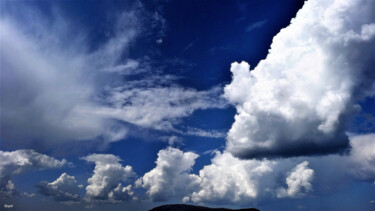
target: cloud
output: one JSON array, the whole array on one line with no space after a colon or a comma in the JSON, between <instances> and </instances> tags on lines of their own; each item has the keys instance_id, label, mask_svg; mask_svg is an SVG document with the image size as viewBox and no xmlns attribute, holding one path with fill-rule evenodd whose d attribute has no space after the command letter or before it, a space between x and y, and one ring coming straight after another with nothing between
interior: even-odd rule
<instances>
[{"instance_id":1,"label":"cloud","mask_svg":"<svg viewBox=\"0 0 375 211\"><path fill-rule=\"evenodd\" d=\"M190 115L195 111L200 109L221 108L226 105L221 97L221 87L215 87L209 90L200 91L178 85L175 76L163 75L163 64L158 66L151 58L145 56L140 59L130 57L128 49L130 44L135 44L137 38L141 34L156 33L158 37L164 37L165 20L159 13L148 14L140 3L136 3L127 10L120 13L115 13L110 37L98 43L90 43L90 35L84 27L77 26L74 21L64 16L55 9L51 14L53 18L47 17L28 6L22 5L22 14L12 3L3 3L4 8L8 8L1 17L0 22L2 37L0 41L1 71L1 108L0 119L2 146L6 148L36 148L45 149L67 141L94 140L106 143L123 139L128 135L129 129L126 125L132 124L139 127L167 131L173 130L173 124L179 124L179 119ZM32 24L25 24L21 17L32 20ZM147 31L147 24L151 24L151 31Z\"/></svg>"},{"instance_id":2,"label":"cloud","mask_svg":"<svg viewBox=\"0 0 375 211\"><path fill-rule=\"evenodd\" d=\"M32 193L23 192L23 195L29 198L31 198L35 196L35 195L36 194Z\"/></svg>"},{"instance_id":3,"label":"cloud","mask_svg":"<svg viewBox=\"0 0 375 211\"><path fill-rule=\"evenodd\" d=\"M123 188L122 184L118 184L117 187L108 193L108 197L110 201L114 202L119 201L123 201L136 200L138 199L135 195L132 189L132 185L128 185L124 187Z\"/></svg>"},{"instance_id":4,"label":"cloud","mask_svg":"<svg viewBox=\"0 0 375 211\"><path fill-rule=\"evenodd\" d=\"M60 161L46 155L38 153L32 150L18 150L9 152L4 151L0 151L0 197L10 197L15 196L20 194L15 188L14 184L11 180L13 176L27 172L31 171L48 169L51 168L59 168L68 162L64 159Z\"/></svg>"},{"instance_id":5,"label":"cloud","mask_svg":"<svg viewBox=\"0 0 375 211\"><path fill-rule=\"evenodd\" d=\"M311 181L313 180L314 174L314 170L309 168L308 167L309 162L305 161L296 166L289 175L286 179L286 184L287 182L288 187L287 189L283 188L280 188L277 193L277 198L290 197L294 198L297 197L303 197L306 192L310 192L312 189Z\"/></svg>"},{"instance_id":6,"label":"cloud","mask_svg":"<svg viewBox=\"0 0 375 211\"><path fill-rule=\"evenodd\" d=\"M41 183L37 185L38 191L40 193L46 196L52 197L54 200L63 202L72 201L78 201L80 200L79 191L81 186L78 185L76 180L74 176L71 176L66 173L62 173L61 176L54 181L49 183L47 182L41 182Z\"/></svg>"},{"instance_id":7,"label":"cloud","mask_svg":"<svg viewBox=\"0 0 375 211\"><path fill-rule=\"evenodd\" d=\"M134 74L133 72L137 70L139 67L139 62L135 60L129 59L125 64L117 65L117 66L105 69L104 70L104 71L117 73L124 74Z\"/></svg>"},{"instance_id":8,"label":"cloud","mask_svg":"<svg viewBox=\"0 0 375 211\"><path fill-rule=\"evenodd\" d=\"M359 135L349 134L352 153L343 155L336 154L324 156L309 156L294 158L282 158L277 160L269 159L240 159L234 156L229 152L224 150L223 152L215 151L211 163L200 169L198 174L192 173L198 155L192 152L184 152L179 149L170 147L160 150L156 162L156 167L149 171L136 181L136 187L147 189L146 195L153 201L165 201L180 200L185 203L206 203L227 205L232 204L247 206L265 200L281 198L302 198L314 190L318 195L320 191L335 187L340 184L360 180L371 181L372 185L375 178L375 172L374 163L375 159L374 142L375 138L374 134Z\"/></svg>"},{"instance_id":9,"label":"cloud","mask_svg":"<svg viewBox=\"0 0 375 211\"><path fill-rule=\"evenodd\" d=\"M246 205L265 198L273 198L277 196L280 191L279 175L285 175L289 171L291 172L287 179L288 189L291 193L291 197L304 197L302 189L306 192L311 191L311 183L312 177L311 173L312 169L307 168L307 162L303 162L296 167L291 171L298 161L287 159L282 162L264 159L264 160L253 159L249 160L240 160L227 151L221 152L217 151L210 164L203 167L198 174L191 173L193 167L198 155L192 152L184 152L175 148L169 147L159 151L156 165L157 166L136 181L136 187L143 188L147 190L146 194L151 200L157 202L162 201L181 200L185 203L191 202L196 203L229 204L235 204Z\"/></svg>"},{"instance_id":10,"label":"cloud","mask_svg":"<svg viewBox=\"0 0 375 211\"><path fill-rule=\"evenodd\" d=\"M1 89L0 93L2 97L1 128L4 146L29 147L36 147L35 142L46 145L51 145L57 142L73 140L86 140L100 137L112 141L111 137L122 138L113 135L115 124L113 120L89 114L85 111L98 106L98 102L93 99L97 96L96 92L98 88L96 83L95 72L114 63L134 35L130 33L123 33L119 28L115 37L104 44L100 50L88 53L85 39L67 32L74 33L74 29L67 26L68 21L58 15L56 23L50 25L43 21L43 16L33 13L35 25L25 26L9 17L0 19L0 26L2 30L1 47ZM62 43L65 37L71 37L70 43ZM118 134L124 134L124 130L120 129ZM31 12L25 8L25 13ZM131 14L127 14L127 21Z\"/></svg>"},{"instance_id":11,"label":"cloud","mask_svg":"<svg viewBox=\"0 0 375 211\"><path fill-rule=\"evenodd\" d=\"M225 138L226 134L224 132L212 130L204 130L197 128L188 127L186 132L185 132L182 134L188 135L204 137L215 138Z\"/></svg>"},{"instance_id":12,"label":"cloud","mask_svg":"<svg viewBox=\"0 0 375 211\"><path fill-rule=\"evenodd\" d=\"M268 21L269 20L261 20L263 21L259 21L252 24L247 27L246 28L246 32L250 32L258 28L260 28L264 26Z\"/></svg>"},{"instance_id":13,"label":"cloud","mask_svg":"<svg viewBox=\"0 0 375 211\"><path fill-rule=\"evenodd\" d=\"M222 108L226 106L226 104L223 99L217 99L221 92L220 87L214 87L213 89L205 91L197 91L193 89L185 88L178 86L173 86L165 87L161 86L145 87L139 86L135 87L131 87L118 87L110 91L106 102L112 106L110 107L102 107L93 109L91 112L98 116L102 116L109 117L131 123L143 127L161 130L168 130L173 131L173 124L176 119L191 115L194 111L212 108Z\"/></svg>"},{"instance_id":14,"label":"cloud","mask_svg":"<svg viewBox=\"0 0 375 211\"><path fill-rule=\"evenodd\" d=\"M307 1L288 27L284 28L275 36L267 57L250 71L250 66L245 62L231 64L231 71L233 75L232 82L225 87L225 96L237 109L235 120L228 134L227 141L227 150L236 156L243 158L266 157L286 157L302 155L312 155L345 152L349 147L349 141L345 132L346 120L348 116L354 113L356 107L355 103L367 96L374 96L375 78L373 68L375 60L369 55L374 55L375 33L375 18L372 14L375 1L329 1L318 0Z\"/></svg>"},{"instance_id":15,"label":"cloud","mask_svg":"<svg viewBox=\"0 0 375 211\"><path fill-rule=\"evenodd\" d=\"M193 47L194 43L194 41L193 41L189 43L186 47L182 49L182 52L186 52L188 50L192 47Z\"/></svg>"},{"instance_id":16,"label":"cloud","mask_svg":"<svg viewBox=\"0 0 375 211\"><path fill-rule=\"evenodd\" d=\"M10 180L8 180L8 182L4 184L3 185L3 180L0 189L0 198L8 198L16 196L20 196L20 192L16 190L14 183Z\"/></svg>"},{"instance_id":17,"label":"cloud","mask_svg":"<svg viewBox=\"0 0 375 211\"><path fill-rule=\"evenodd\" d=\"M177 136L162 136L164 137L159 138L163 141L167 143L168 143L169 146L180 145L184 145L183 140L183 139Z\"/></svg>"},{"instance_id":18,"label":"cloud","mask_svg":"<svg viewBox=\"0 0 375 211\"><path fill-rule=\"evenodd\" d=\"M359 135L351 135L350 139L350 143L352 147L351 155L346 159L348 159L347 163L349 167L348 169L350 173L359 179L366 180L375 180L375 133Z\"/></svg>"},{"instance_id":19,"label":"cloud","mask_svg":"<svg viewBox=\"0 0 375 211\"><path fill-rule=\"evenodd\" d=\"M135 197L130 185L123 187L121 182L129 182L130 179L136 176L132 169L132 167L128 165L124 167L120 164L121 159L115 155L109 154L92 154L86 157L81 158L89 162L95 162L95 167L93 175L88 180L89 185L86 188L86 200L89 201L105 202L106 201L114 202L119 201L125 201L133 199Z\"/></svg>"},{"instance_id":20,"label":"cloud","mask_svg":"<svg viewBox=\"0 0 375 211\"><path fill-rule=\"evenodd\" d=\"M185 198L185 201L199 202L222 203L230 203L243 204L253 200L264 194L259 192L268 190L271 187L267 187L268 177L273 175L273 168L277 163L274 161L263 160L265 161L255 160L240 160L234 157L228 152L216 152L215 157L211 160L211 164L204 167L199 173L200 188Z\"/></svg>"},{"instance_id":21,"label":"cloud","mask_svg":"<svg viewBox=\"0 0 375 211\"><path fill-rule=\"evenodd\" d=\"M193 190L196 186L198 177L189 173L192 169L195 163L195 159L199 156L192 152L184 152L175 148L169 147L159 151L157 160L156 161L156 167L137 180L136 183L137 187L141 187L147 189L147 195L154 201L166 201L172 198L176 198L181 200L184 196Z\"/></svg>"}]
</instances>

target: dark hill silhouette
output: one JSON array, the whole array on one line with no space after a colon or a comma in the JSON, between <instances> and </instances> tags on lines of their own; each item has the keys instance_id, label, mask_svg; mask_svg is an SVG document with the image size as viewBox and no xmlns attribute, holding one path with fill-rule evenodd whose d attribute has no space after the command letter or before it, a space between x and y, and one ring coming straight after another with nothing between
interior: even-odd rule
<instances>
[{"instance_id":1,"label":"dark hill silhouette","mask_svg":"<svg viewBox=\"0 0 375 211\"><path fill-rule=\"evenodd\" d=\"M157 207L154 208L148 211L261 211L259 210L254 208L238 209L217 208L211 208L207 207L190 205L180 204L172 204L168 205L164 205Z\"/></svg>"}]
</instances>

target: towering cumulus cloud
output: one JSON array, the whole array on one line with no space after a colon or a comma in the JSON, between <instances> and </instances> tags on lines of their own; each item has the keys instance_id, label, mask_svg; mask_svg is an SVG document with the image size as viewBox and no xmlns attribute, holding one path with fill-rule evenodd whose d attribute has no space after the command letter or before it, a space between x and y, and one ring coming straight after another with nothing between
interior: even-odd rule
<instances>
[{"instance_id":1,"label":"towering cumulus cloud","mask_svg":"<svg viewBox=\"0 0 375 211\"><path fill-rule=\"evenodd\" d=\"M165 201L173 197L178 198L182 198L186 194L192 191L193 189L198 187L199 178L195 175L189 173L192 169L195 163L195 159L198 158L198 155L192 152L184 152L178 149L169 147L169 148L159 151L158 156L156 163L156 167L146 174L136 182L137 186L147 189L147 195L154 201Z\"/></svg>"},{"instance_id":2,"label":"towering cumulus cloud","mask_svg":"<svg viewBox=\"0 0 375 211\"><path fill-rule=\"evenodd\" d=\"M86 188L86 200L89 201L95 200L98 201L120 201L129 200L133 198L133 192L130 185L123 187L122 182L127 182L131 178L135 176L131 166L128 165L124 167L120 164L121 159L115 155L109 154L92 154L83 158L83 159L89 162L94 162L95 166L94 173L92 177L88 179L88 184L89 184Z\"/></svg>"},{"instance_id":3,"label":"towering cumulus cloud","mask_svg":"<svg viewBox=\"0 0 375 211\"><path fill-rule=\"evenodd\" d=\"M304 195L304 193L300 191L303 190L307 192L308 192L312 190L311 180L313 179L314 174L314 170L309 168L308 167L309 162L305 161L296 166L286 179L286 184L287 182L288 187L287 189L283 188L278 189L277 197L281 198L284 197L300 197Z\"/></svg>"},{"instance_id":4,"label":"towering cumulus cloud","mask_svg":"<svg viewBox=\"0 0 375 211\"><path fill-rule=\"evenodd\" d=\"M231 69L233 76L232 82L225 87L225 97L236 106L237 114L227 137L227 149L236 156L241 158L268 157L283 157L303 155L324 154L341 152L348 148L349 144L348 138L345 132L345 119L358 108L357 102L365 97L374 95L375 85L374 56L375 50L375 16L372 11L375 6L375 1L369 0L357 0L353 1L343 0L311 0L306 2L291 24L274 37L268 56L250 71L250 65L245 62L232 64Z\"/></svg>"}]
</instances>

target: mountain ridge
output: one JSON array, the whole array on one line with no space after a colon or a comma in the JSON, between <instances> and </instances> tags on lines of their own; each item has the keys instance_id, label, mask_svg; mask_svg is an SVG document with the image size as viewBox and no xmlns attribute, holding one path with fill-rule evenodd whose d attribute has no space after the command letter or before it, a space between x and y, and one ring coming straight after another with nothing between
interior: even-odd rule
<instances>
[{"instance_id":1,"label":"mountain ridge","mask_svg":"<svg viewBox=\"0 0 375 211\"><path fill-rule=\"evenodd\" d=\"M222 208L213 208L201 206L192 205L182 204L167 204L165 205L159 206L151 209L148 211L260 211L259 209L253 208L236 209Z\"/></svg>"}]
</instances>

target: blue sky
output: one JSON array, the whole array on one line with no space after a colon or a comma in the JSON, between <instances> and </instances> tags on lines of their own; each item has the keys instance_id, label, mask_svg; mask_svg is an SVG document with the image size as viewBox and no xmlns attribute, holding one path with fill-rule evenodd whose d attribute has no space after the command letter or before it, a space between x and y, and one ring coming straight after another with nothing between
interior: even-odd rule
<instances>
[{"instance_id":1,"label":"blue sky","mask_svg":"<svg viewBox=\"0 0 375 211\"><path fill-rule=\"evenodd\" d=\"M258 1L24 1L1 1L0 30L1 81L0 144L0 201L19 210L66 210L111 210L116 209L147 210L158 205L170 203L184 203L208 206L233 208L254 207L263 210L373 210L375 205L375 86L374 61L375 32L374 1L314 0Z\"/></svg>"}]
</instances>

